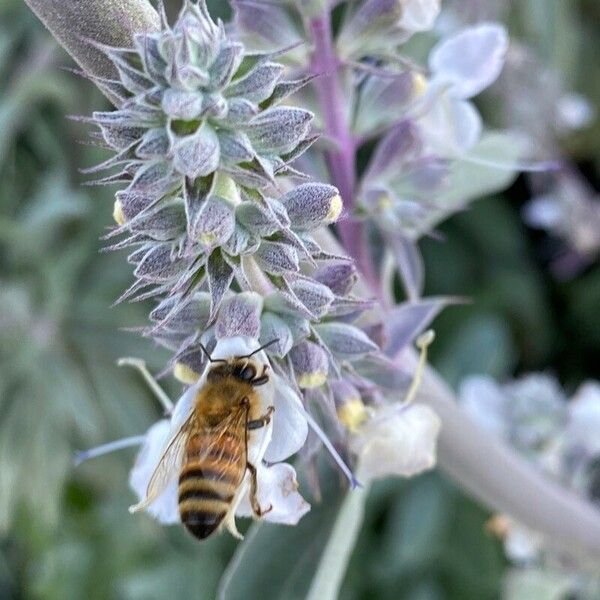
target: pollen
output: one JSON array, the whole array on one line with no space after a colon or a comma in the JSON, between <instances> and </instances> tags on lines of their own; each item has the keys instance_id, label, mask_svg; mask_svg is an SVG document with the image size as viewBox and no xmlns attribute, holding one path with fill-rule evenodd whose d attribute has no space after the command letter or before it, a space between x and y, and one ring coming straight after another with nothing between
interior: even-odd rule
<instances>
[{"instance_id":1,"label":"pollen","mask_svg":"<svg viewBox=\"0 0 600 600\"><path fill-rule=\"evenodd\" d=\"M335 194L331 199L330 208L325 220L329 223L335 222L339 217L341 213L343 206L343 202L340 194Z\"/></svg>"},{"instance_id":2,"label":"pollen","mask_svg":"<svg viewBox=\"0 0 600 600\"><path fill-rule=\"evenodd\" d=\"M201 244L207 247L208 247L212 246L215 242L217 238L215 234L212 232L204 232L199 235L198 240Z\"/></svg>"},{"instance_id":3,"label":"pollen","mask_svg":"<svg viewBox=\"0 0 600 600\"><path fill-rule=\"evenodd\" d=\"M392 208L392 200L389 194L381 194L378 198L377 202L378 206L378 208L382 211L384 211Z\"/></svg>"},{"instance_id":4,"label":"pollen","mask_svg":"<svg viewBox=\"0 0 600 600\"><path fill-rule=\"evenodd\" d=\"M508 535L510 528L512 524L511 519L507 516L503 514L496 514L489 518L485 524L485 528L487 532L499 538L499 539L503 539Z\"/></svg>"},{"instance_id":5,"label":"pollen","mask_svg":"<svg viewBox=\"0 0 600 600\"><path fill-rule=\"evenodd\" d=\"M193 384L197 382L200 376L200 375L183 363L177 362L174 367L173 372L174 377L181 382L185 384Z\"/></svg>"},{"instance_id":6,"label":"pollen","mask_svg":"<svg viewBox=\"0 0 600 600\"><path fill-rule=\"evenodd\" d=\"M420 73L413 73L413 83L414 95L417 97L422 95L426 90L428 85L426 77Z\"/></svg>"},{"instance_id":7,"label":"pollen","mask_svg":"<svg viewBox=\"0 0 600 600\"><path fill-rule=\"evenodd\" d=\"M337 408L337 414L339 419L346 428L351 432L355 432L358 428L368 417L368 412L360 397L356 397L349 400Z\"/></svg>"},{"instance_id":8,"label":"pollen","mask_svg":"<svg viewBox=\"0 0 600 600\"><path fill-rule=\"evenodd\" d=\"M120 226L124 225L127 220L123 210L122 202L118 199L114 201L113 214L113 218L116 223Z\"/></svg>"},{"instance_id":9,"label":"pollen","mask_svg":"<svg viewBox=\"0 0 600 600\"><path fill-rule=\"evenodd\" d=\"M317 371L310 373L305 373L300 375L297 382L300 388L308 389L313 388L319 387L325 383L327 379L327 373L324 371Z\"/></svg>"}]
</instances>

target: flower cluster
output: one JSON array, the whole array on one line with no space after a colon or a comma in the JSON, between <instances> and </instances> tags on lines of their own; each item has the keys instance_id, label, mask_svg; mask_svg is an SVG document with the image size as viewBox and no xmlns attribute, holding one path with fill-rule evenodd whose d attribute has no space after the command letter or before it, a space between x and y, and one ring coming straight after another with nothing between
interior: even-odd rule
<instances>
[{"instance_id":1,"label":"flower cluster","mask_svg":"<svg viewBox=\"0 0 600 600\"><path fill-rule=\"evenodd\" d=\"M133 247L128 261L134 266L135 281L120 299L156 299L145 334L174 352L170 367L177 378L189 386L176 405L160 394L169 417L152 427L140 441L142 445L130 482L143 507L165 524L177 521L176 467L161 494L151 493L153 473L188 416L214 360L254 354L269 370L268 384L257 388L265 413L275 409L262 434L248 434L248 460L257 466L258 504L271 507L264 518L293 525L309 508L298 492L294 468L281 462L302 449L310 426L352 483L356 482L345 461L357 462L363 480L392 473L408 475L433 467L439 418L426 407L410 406L384 416L388 400L408 386L407 376L379 350L381 323L366 313L373 303L352 293L358 276L350 258L324 252L313 234L340 218L343 203L336 186L310 181L294 182L303 175L289 164L316 139L310 135L311 112L279 103L310 81L310 74L285 82L277 52L251 53L226 33L222 23L213 23L203 2L187 0L173 28L163 19L162 31L137 35L135 49L101 48L119 71L120 83L111 82L111 92L123 101L115 112L95 112L92 121L99 128L98 139L116 154L93 170L120 169L99 183L123 183L127 186L116 194L114 215L117 226L108 237L123 236L111 248ZM234 515L251 515L249 472L224 523L236 535ZM360 411L360 420L346 418L349 394ZM389 447L389 458L373 466L378 450ZM302 451L306 460L312 460L316 444ZM388 441L375 447L372 442L383 435ZM398 450L410 446L408 454Z\"/></svg>"},{"instance_id":2,"label":"flower cluster","mask_svg":"<svg viewBox=\"0 0 600 600\"><path fill-rule=\"evenodd\" d=\"M353 208L356 216L366 220L372 237L380 239L394 260L409 297L416 299L422 290L413 273L420 268L416 241L449 215L463 208L471 201L506 185L515 174L524 147L516 136L507 132L484 132L481 116L471 100L494 82L502 70L508 48L508 38L504 27L495 23L477 24L447 36L429 49L428 65L423 67L404 45L414 34L434 28L440 10L439 0L369 0L346 5L339 31L334 41L336 54L343 61L344 105L335 108L347 123L350 147L341 151L351 153L368 143L373 148L366 169L357 182ZM242 39L249 40L258 49L271 48L274 40L269 23L277 22L289 39L311 39L310 29L299 25L308 21L302 3L249 2L237 0L234 4ZM296 53L289 62L302 72L314 70L315 62L326 69L337 68L316 55L311 66L307 54ZM299 89L297 96L310 103L311 97ZM321 126L331 135L325 117L321 115Z\"/></svg>"},{"instance_id":3,"label":"flower cluster","mask_svg":"<svg viewBox=\"0 0 600 600\"><path fill-rule=\"evenodd\" d=\"M461 384L460 397L462 407L481 425L508 441L521 453L537 465L540 470L590 500L597 502L600 477L600 442L597 435L600 425L600 384L595 381L587 381L579 387L572 398L568 399L556 380L549 375L532 374L500 386L491 378L483 376L470 377ZM490 528L503 537L507 556L521 569L520 578L526 580L525 574L541 568L550 579L559 574L567 580L567 588L572 593L586 598L584 591L600 584L597 578L584 575L585 571L577 572L577 566L571 563L572 559L561 555L539 534L528 529L508 516L498 514L490 523Z\"/></svg>"},{"instance_id":4,"label":"flower cluster","mask_svg":"<svg viewBox=\"0 0 600 600\"><path fill-rule=\"evenodd\" d=\"M429 51L428 76L414 68L401 68L381 61L374 70L365 71L357 99L358 107L354 124L355 135L362 140L369 140L384 128L388 131L380 138L360 183L359 207L370 219L379 234L387 242L401 273L407 260L406 244L417 240L450 214L489 190L488 183L493 189L497 175L487 182L478 179L481 175L472 173L474 164L485 163L506 140L501 134L484 133L481 118L471 99L492 83L500 73L508 44L506 32L499 24L482 24L464 30L438 43Z\"/></svg>"}]
</instances>

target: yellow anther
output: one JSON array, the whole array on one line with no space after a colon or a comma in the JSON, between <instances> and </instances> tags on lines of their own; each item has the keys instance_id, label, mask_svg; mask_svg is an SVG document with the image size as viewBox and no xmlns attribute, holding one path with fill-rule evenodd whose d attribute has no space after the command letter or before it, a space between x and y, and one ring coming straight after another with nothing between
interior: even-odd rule
<instances>
[{"instance_id":1,"label":"yellow anther","mask_svg":"<svg viewBox=\"0 0 600 600\"><path fill-rule=\"evenodd\" d=\"M124 225L127 220L123 210L122 202L118 199L114 201L113 212L113 218L116 223L120 226Z\"/></svg>"},{"instance_id":2,"label":"yellow anther","mask_svg":"<svg viewBox=\"0 0 600 600\"><path fill-rule=\"evenodd\" d=\"M392 208L392 200L390 195L385 193L382 193L378 198L377 202L378 208L382 211L384 211Z\"/></svg>"},{"instance_id":3,"label":"yellow anther","mask_svg":"<svg viewBox=\"0 0 600 600\"><path fill-rule=\"evenodd\" d=\"M307 373L301 374L298 378L297 382L299 387L306 389L311 388L315 388L319 387L325 383L327 379L327 373L324 371L318 371L311 373Z\"/></svg>"},{"instance_id":4,"label":"yellow anther","mask_svg":"<svg viewBox=\"0 0 600 600\"><path fill-rule=\"evenodd\" d=\"M501 514L495 514L486 521L485 526L486 531L487 531L500 539L504 539L507 535L512 525L512 520L507 515Z\"/></svg>"},{"instance_id":5,"label":"yellow anther","mask_svg":"<svg viewBox=\"0 0 600 600\"><path fill-rule=\"evenodd\" d=\"M341 196L337 194L331 198L330 208L328 213L326 217L326 222L329 223L335 222L339 217L342 211L343 207L343 202Z\"/></svg>"},{"instance_id":6,"label":"yellow anther","mask_svg":"<svg viewBox=\"0 0 600 600\"><path fill-rule=\"evenodd\" d=\"M193 384L197 382L200 376L200 375L188 366L182 363L177 362L174 367L173 372L174 377L181 382L185 384Z\"/></svg>"},{"instance_id":7,"label":"yellow anther","mask_svg":"<svg viewBox=\"0 0 600 600\"><path fill-rule=\"evenodd\" d=\"M209 247L213 245L216 239L216 235L214 233L210 232L204 232L199 235L199 239L198 241L205 246Z\"/></svg>"},{"instance_id":8,"label":"yellow anther","mask_svg":"<svg viewBox=\"0 0 600 600\"><path fill-rule=\"evenodd\" d=\"M340 421L350 432L356 432L359 427L368 417L368 412L360 397L352 398L346 402L337 409L337 414Z\"/></svg>"},{"instance_id":9,"label":"yellow anther","mask_svg":"<svg viewBox=\"0 0 600 600\"><path fill-rule=\"evenodd\" d=\"M426 90L428 86L428 83L426 78L423 74L419 73L413 73L413 88L415 96L421 96Z\"/></svg>"}]
</instances>

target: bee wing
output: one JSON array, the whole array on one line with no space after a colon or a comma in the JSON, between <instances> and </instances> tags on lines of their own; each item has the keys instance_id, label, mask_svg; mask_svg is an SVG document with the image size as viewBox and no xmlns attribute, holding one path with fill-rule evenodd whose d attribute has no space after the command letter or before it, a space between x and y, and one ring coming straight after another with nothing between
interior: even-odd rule
<instances>
[{"instance_id":1,"label":"bee wing","mask_svg":"<svg viewBox=\"0 0 600 600\"><path fill-rule=\"evenodd\" d=\"M187 441L192 430L193 429L191 415L182 425L175 435L171 438L162 454L158 464L149 481L146 491L146 496L142 501L135 505L130 507L130 512L137 512L146 508L157 499L174 477L178 475L182 465L185 454Z\"/></svg>"},{"instance_id":2,"label":"bee wing","mask_svg":"<svg viewBox=\"0 0 600 600\"><path fill-rule=\"evenodd\" d=\"M210 429L212 444L215 448L223 448L222 439L228 433L234 434L233 439L242 437L240 432L244 432L244 436L248 417L248 411L246 407L242 406L237 410L231 413L227 418L222 420L216 427ZM246 446L245 438L241 445L240 452L227 453L231 457L228 462L222 462L223 466L225 467L234 462L242 462L245 467L246 457Z\"/></svg>"},{"instance_id":3,"label":"bee wing","mask_svg":"<svg viewBox=\"0 0 600 600\"><path fill-rule=\"evenodd\" d=\"M233 501L223 521L224 528L225 526L233 536L239 539L244 539L237 529L235 521L235 510L240 501L241 495L246 489L247 485L244 480L246 472L248 445L248 432L247 428L248 418L248 407L241 407L239 410L233 413L213 430L215 440L219 440L227 432L236 433L236 437L242 437L238 434L243 431L243 441L240 443L239 453L228 452L229 457L228 462L223 464L228 466L234 463L241 463L243 468L241 475L240 485L237 490Z\"/></svg>"}]
</instances>

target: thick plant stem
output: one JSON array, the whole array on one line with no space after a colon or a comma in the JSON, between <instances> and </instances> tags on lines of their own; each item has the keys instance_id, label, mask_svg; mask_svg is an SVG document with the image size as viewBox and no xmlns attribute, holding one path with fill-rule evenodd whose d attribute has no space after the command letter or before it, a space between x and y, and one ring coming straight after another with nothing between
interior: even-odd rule
<instances>
[{"instance_id":1,"label":"thick plant stem","mask_svg":"<svg viewBox=\"0 0 600 600\"><path fill-rule=\"evenodd\" d=\"M600 513L587 502L539 474L535 468L506 445L477 426L459 409L453 394L432 369L428 369L423 379L423 385L417 399L432 406L442 419L439 453L439 466L455 481L491 509L508 513L523 524L544 534L551 543L563 549L580 554L596 562L600 561ZM93 14L107 10L110 16L87 22L85 37L107 43L113 42L123 46L131 46L133 33L151 30L157 26L158 21L150 3L140 0L25 0L35 12L68 50L76 61L93 75L107 76L107 66L99 57L98 51L82 39L82 26L75 22L70 28L69 20L84 18L87 6ZM324 229L314 237L326 251L340 254L342 250L332 233ZM402 366L409 366L417 360L414 352L407 352ZM361 280L362 294L369 297L373 290ZM351 230L345 234L354 245L359 240ZM329 20L320 22L329 28ZM344 194L343 183L338 185ZM313 22L313 33L318 22Z\"/></svg>"},{"instance_id":2,"label":"thick plant stem","mask_svg":"<svg viewBox=\"0 0 600 600\"><path fill-rule=\"evenodd\" d=\"M375 271L365 230L363 223L352 216L354 205L356 163L356 145L350 130L347 115L344 108L346 104L340 79L338 58L334 47L331 27L330 12L327 8L321 16L313 19L310 23L313 45L311 64L311 72L318 76L314 82L322 111L325 133L335 143L335 147L327 152L327 158L332 181L340 191L348 216L338 224L338 230L343 244L348 254L354 258L358 267L373 288L379 293L379 279Z\"/></svg>"},{"instance_id":3,"label":"thick plant stem","mask_svg":"<svg viewBox=\"0 0 600 600\"><path fill-rule=\"evenodd\" d=\"M97 77L112 79L118 79L118 75L113 65L107 57L90 43L92 41L116 47L132 47L134 34L159 29L159 16L147 0L24 0L57 40L81 67L85 72ZM115 104L119 101L108 92L104 91L108 98Z\"/></svg>"}]
</instances>

